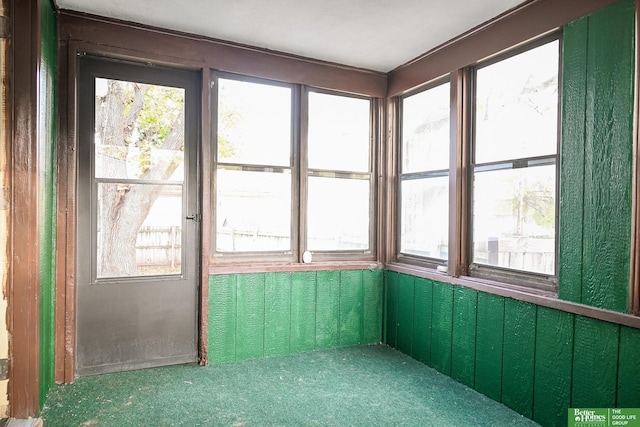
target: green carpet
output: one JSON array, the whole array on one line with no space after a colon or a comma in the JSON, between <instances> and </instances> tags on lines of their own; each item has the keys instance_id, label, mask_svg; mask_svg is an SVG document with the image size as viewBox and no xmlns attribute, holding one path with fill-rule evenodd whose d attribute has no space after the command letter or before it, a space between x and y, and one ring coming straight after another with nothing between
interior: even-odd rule
<instances>
[{"instance_id":1,"label":"green carpet","mask_svg":"<svg viewBox=\"0 0 640 427\"><path fill-rule=\"evenodd\" d=\"M353 426L533 426L537 424L442 374L390 348L380 345L352 347L208 366L183 365L80 378L72 385L57 386L49 392L42 414L46 427L99 426Z\"/></svg>"}]
</instances>

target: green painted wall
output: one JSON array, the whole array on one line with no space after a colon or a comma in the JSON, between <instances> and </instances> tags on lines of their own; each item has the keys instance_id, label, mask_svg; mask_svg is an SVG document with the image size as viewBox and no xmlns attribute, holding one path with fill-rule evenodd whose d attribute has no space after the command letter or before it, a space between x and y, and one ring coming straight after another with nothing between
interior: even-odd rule
<instances>
[{"instance_id":1,"label":"green painted wall","mask_svg":"<svg viewBox=\"0 0 640 427\"><path fill-rule=\"evenodd\" d=\"M47 391L54 385L54 306L55 270L56 170L56 128L57 112L56 101L57 57L57 29L54 8L51 0L41 0L41 51L39 81L39 113L38 122L40 162L39 169L40 173L41 205L40 278L41 289L40 294L40 406L44 404Z\"/></svg>"},{"instance_id":2,"label":"green painted wall","mask_svg":"<svg viewBox=\"0 0 640 427\"><path fill-rule=\"evenodd\" d=\"M567 25L564 31L563 96L559 236L559 298L566 300L622 312L628 309L631 215L634 78L635 57L634 38L634 0L625 0Z\"/></svg>"},{"instance_id":3,"label":"green painted wall","mask_svg":"<svg viewBox=\"0 0 640 427\"><path fill-rule=\"evenodd\" d=\"M567 408L572 407L640 407L640 330L455 286L392 272L386 272L385 342L545 426L563 426L567 424ZM560 170L559 250L558 292L561 299L619 312L627 312L630 269L632 167L635 47L634 42L634 0L625 0L566 26L563 36L562 135Z\"/></svg>"},{"instance_id":4,"label":"green painted wall","mask_svg":"<svg viewBox=\"0 0 640 427\"><path fill-rule=\"evenodd\" d=\"M209 322L208 341L210 362L215 363L287 354L361 344L381 343L383 300L383 270L351 270L346 271L293 272L217 275L209 277Z\"/></svg>"},{"instance_id":5,"label":"green painted wall","mask_svg":"<svg viewBox=\"0 0 640 427\"><path fill-rule=\"evenodd\" d=\"M572 407L640 407L640 330L618 325L465 288L393 272L385 272L387 306L385 320L387 344L401 351L545 426L562 426L567 424L567 408ZM398 337L394 342L389 341L389 337Z\"/></svg>"}]
</instances>

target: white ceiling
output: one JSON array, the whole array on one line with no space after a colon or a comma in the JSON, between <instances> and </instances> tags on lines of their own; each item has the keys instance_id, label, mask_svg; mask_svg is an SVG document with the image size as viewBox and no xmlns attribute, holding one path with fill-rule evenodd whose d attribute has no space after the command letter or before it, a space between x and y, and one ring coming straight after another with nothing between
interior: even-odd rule
<instances>
[{"instance_id":1,"label":"white ceiling","mask_svg":"<svg viewBox=\"0 0 640 427\"><path fill-rule=\"evenodd\" d=\"M78 11L195 34L382 72L387 72L413 59L460 34L520 4L522 0L256 0L56 0L58 8Z\"/></svg>"}]
</instances>

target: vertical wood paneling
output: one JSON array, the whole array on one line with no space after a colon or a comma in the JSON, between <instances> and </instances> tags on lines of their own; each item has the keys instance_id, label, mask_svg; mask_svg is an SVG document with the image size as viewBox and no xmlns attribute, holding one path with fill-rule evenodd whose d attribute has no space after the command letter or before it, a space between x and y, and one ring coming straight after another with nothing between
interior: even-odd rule
<instances>
[{"instance_id":1,"label":"vertical wood paneling","mask_svg":"<svg viewBox=\"0 0 640 427\"><path fill-rule=\"evenodd\" d=\"M476 355L476 363L475 386L476 390L497 401L501 401L502 391L502 379L504 310L504 298L495 295L483 293L478 293Z\"/></svg>"},{"instance_id":2,"label":"vertical wood paneling","mask_svg":"<svg viewBox=\"0 0 640 427\"><path fill-rule=\"evenodd\" d=\"M618 370L617 364L618 360L619 326L594 319L580 316L575 317L572 393L571 407L601 407L606 408L615 407Z\"/></svg>"},{"instance_id":3,"label":"vertical wood paneling","mask_svg":"<svg viewBox=\"0 0 640 427\"><path fill-rule=\"evenodd\" d=\"M264 346L264 355L268 356L289 354L290 350L290 329L291 319L290 315L291 297L291 273L273 273L265 275L265 323Z\"/></svg>"},{"instance_id":4,"label":"vertical wood paneling","mask_svg":"<svg viewBox=\"0 0 640 427\"><path fill-rule=\"evenodd\" d=\"M583 207L584 203L585 133L587 50L588 19L584 18L564 26L563 39L562 102L562 137L560 161L560 177L559 226L558 234L559 242L559 258L564 261L558 264L559 287L558 294L560 299L581 303L582 293Z\"/></svg>"},{"instance_id":5,"label":"vertical wood paneling","mask_svg":"<svg viewBox=\"0 0 640 427\"><path fill-rule=\"evenodd\" d=\"M265 304L265 274L260 273L258 274L246 274L238 276L237 281L237 312L236 335L236 360L256 358L262 357L264 353Z\"/></svg>"},{"instance_id":6,"label":"vertical wood paneling","mask_svg":"<svg viewBox=\"0 0 640 427\"><path fill-rule=\"evenodd\" d=\"M399 276L397 323L397 349L408 355L412 355L413 322L414 310L414 284L415 280L413 276L403 274Z\"/></svg>"},{"instance_id":7,"label":"vertical wood paneling","mask_svg":"<svg viewBox=\"0 0 640 427\"><path fill-rule=\"evenodd\" d=\"M362 308L363 296L363 292L362 271L357 270L353 271L340 271L340 325L339 342L341 346L356 345L362 343L363 329L363 312Z\"/></svg>"},{"instance_id":8,"label":"vertical wood paneling","mask_svg":"<svg viewBox=\"0 0 640 427\"><path fill-rule=\"evenodd\" d=\"M44 405L47 392L54 384L55 355L54 351L55 337L55 258L56 184L57 171L55 161L57 153L56 135L57 105L56 101L57 75L58 68L56 15L51 1L41 1L41 6L40 59L39 80L40 92L39 103L42 149L41 153L43 169L41 174L42 216L42 225L40 251L41 266L40 283L40 341L39 345L40 393L39 398L40 406Z\"/></svg>"},{"instance_id":9,"label":"vertical wood paneling","mask_svg":"<svg viewBox=\"0 0 640 427\"><path fill-rule=\"evenodd\" d=\"M539 306L537 310L536 333L535 366L534 395L534 408L533 419L542 425L551 427L567 425L567 410L571 405L571 388L574 318L572 314Z\"/></svg>"},{"instance_id":10,"label":"vertical wood paneling","mask_svg":"<svg viewBox=\"0 0 640 427\"><path fill-rule=\"evenodd\" d=\"M446 375L450 375L451 371L452 331L453 302L453 286L451 285L438 282L434 282L433 286L432 327L432 337L431 360L432 366L440 372Z\"/></svg>"},{"instance_id":11,"label":"vertical wood paneling","mask_svg":"<svg viewBox=\"0 0 640 427\"><path fill-rule=\"evenodd\" d=\"M536 306L528 303L511 299L505 299L505 314L504 327L502 403L528 418L532 418L533 414L534 363L536 332Z\"/></svg>"},{"instance_id":12,"label":"vertical wood paneling","mask_svg":"<svg viewBox=\"0 0 640 427\"><path fill-rule=\"evenodd\" d=\"M387 293L387 298L394 298L396 324L403 325L401 307L409 307L413 299L413 326L412 357L427 363L442 372L511 408L545 426L564 426L567 421L567 407L614 407L617 386L618 406L637 407L640 403L640 365L636 356L640 353L640 331L623 327L619 337L617 325L470 289L418 278L410 285L410 276L388 272L388 288L395 290ZM620 366L616 366L620 338ZM402 343L401 332L397 333L397 342Z\"/></svg>"},{"instance_id":13,"label":"vertical wood paneling","mask_svg":"<svg viewBox=\"0 0 640 427\"><path fill-rule=\"evenodd\" d=\"M413 326L413 357L417 360L431 366L431 344L432 322L433 300L433 282L427 279L420 278L416 278L415 283L414 325Z\"/></svg>"},{"instance_id":14,"label":"vertical wood paneling","mask_svg":"<svg viewBox=\"0 0 640 427\"><path fill-rule=\"evenodd\" d=\"M625 311L627 307L629 268L633 123L634 26L634 0L624 0L565 26L563 34L563 105L560 195L559 262L559 298L607 309Z\"/></svg>"},{"instance_id":15,"label":"vertical wood paneling","mask_svg":"<svg viewBox=\"0 0 640 427\"><path fill-rule=\"evenodd\" d=\"M622 326L620 329L620 339L618 369L618 380L617 407L624 408L636 408L640 407L640 330Z\"/></svg>"},{"instance_id":16,"label":"vertical wood paneling","mask_svg":"<svg viewBox=\"0 0 640 427\"><path fill-rule=\"evenodd\" d=\"M211 363L217 363L235 360L236 332L236 284L237 280L235 275L226 275L222 276L210 276L210 282L209 305L209 353Z\"/></svg>"},{"instance_id":17,"label":"vertical wood paneling","mask_svg":"<svg viewBox=\"0 0 640 427\"><path fill-rule=\"evenodd\" d=\"M383 286L383 271L378 269L376 270L363 270L363 313L364 319L363 342L367 344L376 344L381 342L383 296L382 292Z\"/></svg>"},{"instance_id":18,"label":"vertical wood paneling","mask_svg":"<svg viewBox=\"0 0 640 427\"><path fill-rule=\"evenodd\" d=\"M316 272L303 272L294 274L292 279L291 294L291 341L290 346L291 352L301 352L314 350L315 346L315 329L316 321L315 317L316 309Z\"/></svg>"},{"instance_id":19,"label":"vertical wood paneling","mask_svg":"<svg viewBox=\"0 0 640 427\"><path fill-rule=\"evenodd\" d=\"M451 376L456 380L472 388L474 387L475 367L476 333L477 303L477 292L469 288L461 287L454 287L453 318L452 355L452 361Z\"/></svg>"},{"instance_id":20,"label":"vertical wood paneling","mask_svg":"<svg viewBox=\"0 0 640 427\"><path fill-rule=\"evenodd\" d=\"M5 270L9 273L3 283L3 296L8 296L8 307L6 311L6 321L9 331L11 350L10 380L7 384L7 392L10 397L10 416L17 418L28 418L38 414L40 405L39 398L39 350L40 246L41 227L39 215L42 204L39 198L41 175L46 173L41 164L43 156L38 105L40 85L38 79L41 68L37 57L42 46L40 36L41 29L40 2L11 2L9 19L4 20L11 26L6 46L10 53L10 65L1 64L9 70L8 79L3 81L3 91L8 88L3 94L10 109L1 112L10 123L2 128L11 130L10 138L3 137L2 156L9 154L9 161L3 160L3 178L2 203L4 225L11 229L11 238L3 237L3 261L3 281Z\"/></svg>"},{"instance_id":21,"label":"vertical wood paneling","mask_svg":"<svg viewBox=\"0 0 640 427\"><path fill-rule=\"evenodd\" d=\"M209 277L209 335L208 344L211 351L211 363L293 353L318 349L366 343L379 343L381 339L383 312L383 270L348 270L344 271L292 272L217 275Z\"/></svg>"},{"instance_id":22,"label":"vertical wood paneling","mask_svg":"<svg viewBox=\"0 0 640 427\"><path fill-rule=\"evenodd\" d=\"M398 318L397 320L398 303L399 273L394 272L387 272L386 319L386 344L394 348L397 348L397 328Z\"/></svg>"},{"instance_id":23,"label":"vertical wood paneling","mask_svg":"<svg viewBox=\"0 0 640 427\"><path fill-rule=\"evenodd\" d=\"M340 272L336 271L322 271L317 273L317 297L316 320L316 349L321 349L334 348L339 346L340 319Z\"/></svg>"},{"instance_id":24,"label":"vertical wood paneling","mask_svg":"<svg viewBox=\"0 0 640 427\"><path fill-rule=\"evenodd\" d=\"M583 269L584 278L582 302L587 305L619 311L626 311L628 303L628 291L630 240L633 121L633 104L634 55L633 42L634 20L634 0L625 0L604 9L590 16L588 38L585 161L585 187Z\"/></svg>"}]
</instances>

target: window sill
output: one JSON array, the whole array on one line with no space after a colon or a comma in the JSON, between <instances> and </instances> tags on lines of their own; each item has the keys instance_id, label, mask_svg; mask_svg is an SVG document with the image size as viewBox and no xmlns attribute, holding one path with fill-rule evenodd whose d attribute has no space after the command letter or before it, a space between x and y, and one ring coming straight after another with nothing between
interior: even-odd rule
<instances>
[{"instance_id":1,"label":"window sill","mask_svg":"<svg viewBox=\"0 0 640 427\"><path fill-rule=\"evenodd\" d=\"M466 276L453 277L433 269L395 262L385 264L384 268L390 271L406 274L450 284L469 288L479 291L522 301L574 314L640 329L640 317L628 314L598 308L558 299L557 293L553 292L506 283L498 282Z\"/></svg>"},{"instance_id":2,"label":"window sill","mask_svg":"<svg viewBox=\"0 0 640 427\"><path fill-rule=\"evenodd\" d=\"M328 261L324 262L299 263L283 262L249 262L209 265L209 275L249 273L291 272L319 271L336 270L365 270L382 269L384 264L374 261Z\"/></svg>"}]
</instances>

